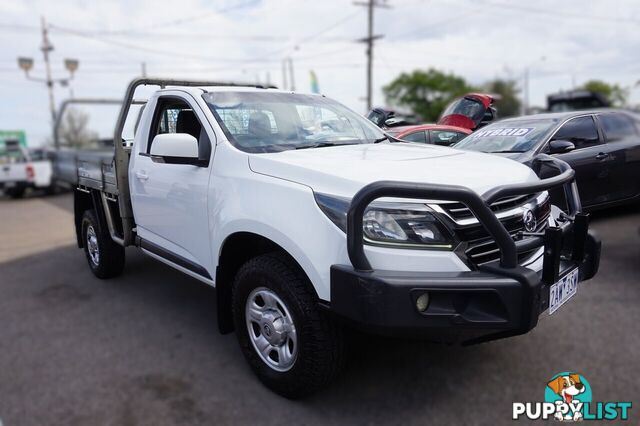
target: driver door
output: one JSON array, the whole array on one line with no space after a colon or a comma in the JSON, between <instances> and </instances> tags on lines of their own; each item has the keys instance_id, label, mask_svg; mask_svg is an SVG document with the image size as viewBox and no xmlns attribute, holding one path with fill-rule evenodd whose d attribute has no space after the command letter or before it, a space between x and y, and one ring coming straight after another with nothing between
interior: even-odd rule
<instances>
[{"instance_id":1,"label":"driver door","mask_svg":"<svg viewBox=\"0 0 640 426\"><path fill-rule=\"evenodd\" d=\"M553 154L553 156L565 161L575 170L577 183L582 204L585 207L607 201L609 195L610 177L610 158L606 152L607 148L592 116L586 115L570 119L557 131L551 140L563 140L570 141L575 145L575 149L569 152L560 154Z\"/></svg>"},{"instance_id":2,"label":"driver door","mask_svg":"<svg viewBox=\"0 0 640 426\"><path fill-rule=\"evenodd\" d=\"M208 201L208 187L210 171L211 143L208 133L202 124L206 119L199 116L197 106L193 107L189 100L179 95L169 95L158 98L153 114L147 146L139 148L131 171L130 186L138 235L144 240L142 247L147 250L202 276L211 275L204 271L211 263L211 252L209 244ZM203 164L177 164L158 161L150 155L155 135L185 132L198 140L198 156Z\"/></svg>"}]
</instances>

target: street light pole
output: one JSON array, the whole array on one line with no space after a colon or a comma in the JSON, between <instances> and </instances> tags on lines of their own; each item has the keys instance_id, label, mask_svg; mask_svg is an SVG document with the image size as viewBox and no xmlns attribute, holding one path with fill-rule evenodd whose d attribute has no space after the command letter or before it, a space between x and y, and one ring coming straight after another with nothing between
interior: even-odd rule
<instances>
[{"instance_id":1,"label":"street light pole","mask_svg":"<svg viewBox=\"0 0 640 426\"><path fill-rule=\"evenodd\" d=\"M524 68L523 77L523 98L521 108L521 115L526 115L529 110L529 93L530 67L536 63L541 62L546 60L546 56L542 56L535 62L531 63Z\"/></svg>"},{"instance_id":2,"label":"street light pole","mask_svg":"<svg viewBox=\"0 0 640 426\"><path fill-rule=\"evenodd\" d=\"M48 32L45 19L44 17L41 17L42 37L42 44L41 49L43 53L45 65L46 73L46 84L48 88L49 96L49 100L52 124L56 122L56 113L55 106L53 82L51 74L51 70L49 58L49 52L53 50L53 47L49 40L48 36Z\"/></svg>"},{"instance_id":3,"label":"street light pole","mask_svg":"<svg viewBox=\"0 0 640 426\"><path fill-rule=\"evenodd\" d=\"M529 67L525 67L524 73L523 80L524 78L523 87L523 99L521 107L521 115L526 115L529 107Z\"/></svg>"},{"instance_id":4,"label":"street light pole","mask_svg":"<svg viewBox=\"0 0 640 426\"><path fill-rule=\"evenodd\" d=\"M54 84L59 83L65 88L73 78L79 66L79 61L75 59L64 58L64 64L65 68L69 73L69 77L56 79L52 78L49 53L55 49L49 40L47 24L44 17L41 17L42 40L42 44L40 49L43 53L45 65L45 78L32 77L29 73L33 67L34 62L32 58L26 57L17 57L18 67L23 70L27 79L36 82L45 83L48 89L52 131L53 131L57 116L55 107L54 90ZM53 139L57 149L56 137L54 133ZM73 98L73 90L70 88L71 97Z\"/></svg>"}]
</instances>

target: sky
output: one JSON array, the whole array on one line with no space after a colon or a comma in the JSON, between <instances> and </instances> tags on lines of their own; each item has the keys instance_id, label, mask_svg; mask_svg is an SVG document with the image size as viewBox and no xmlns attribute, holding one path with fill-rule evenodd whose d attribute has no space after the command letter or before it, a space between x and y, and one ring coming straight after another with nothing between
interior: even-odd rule
<instances>
[{"instance_id":1,"label":"sky","mask_svg":"<svg viewBox=\"0 0 640 426\"><path fill-rule=\"evenodd\" d=\"M283 86L283 59L292 57L296 91L310 92L310 70L316 73L321 93L340 101L360 113L366 113L366 65L365 46L357 40L367 35L367 9L349 0L171 0L0 0L0 130L25 129L30 147L50 140L50 115L46 85L28 80L15 62L18 56L34 58L33 77L43 77L45 69L41 50L41 17L45 17L54 49L51 53L52 74L60 79L69 76L63 65L64 58L79 59L79 67L69 87L55 86L56 105L71 96L97 98L122 98L128 81L141 75L144 62L147 76L248 82ZM374 105L385 105L382 87L403 72L432 67L464 77L470 84L480 84L492 78L512 78L522 83L525 68L530 72L530 105L545 106L546 94L579 86L590 79L600 79L630 88L630 104L640 104L640 57L640 3L634 0L600 1L577 0L522 2L495 0L377 0L388 7L375 8L375 34L383 36L374 47ZM114 106L84 109L91 117L90 126L104 136L111 134L117 110Z\"/></svg>"}]
</instances>

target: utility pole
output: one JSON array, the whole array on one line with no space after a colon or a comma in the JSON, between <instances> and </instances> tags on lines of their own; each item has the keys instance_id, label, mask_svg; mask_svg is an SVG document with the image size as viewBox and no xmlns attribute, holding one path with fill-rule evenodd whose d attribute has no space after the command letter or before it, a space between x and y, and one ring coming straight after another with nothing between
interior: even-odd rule
<instances>
[{"instance_id":1,"label":"utility pole","mask_svg":"<svg viewBox=\"0 0 640 426\"><path fill-rule=\"evenodd\" d=\"M141 76L144 78L148 77L147 76L146 62L142 61L144 62L141 62Z\"/></svg>"},{"instance_id":2,"label":"utility pole","mask_svg":"<svg viewBox=\"0 0 640 426\"><path fill-rule=\"evenodd\" d=\"M295 84L294 69L293 60L290 56L288 59L289 68L290 82L290 89L291 91L295 91Z\"/></svg>"},{"instance_id":3,"label":"utility pole","mask_svg":"<svg viewBox=\"0 0 640 426\"><path fill-rule=\"evenodd\" d=\"M545 61L547 56L541 56L538 60L529 64L525 66L523 73L523 96L521 108L521 115L525 115L529 113L529 91L530 69L531 66L536 65Z\"/></svg>"},{"instance_id":4,"label":"utility pole","mask_svg":"<svg viewBox=\"0 0 640 426\"><path fill-rule=\"evenodd\" d=\"M376 7L385 8L390 8L386 4L386 0L381 0L385 3L381 3L377 0L369 0L366 2L354 2L355 5L360 6L364 6L368 8L368 26L367 37L357 40L366 44L367 66L367 94L366 96L367 110L371 110L372 104L373 68L373 53L374 41L382 38L382 35L373 35L374 27L374 11Z\"/></svg>"},{"instance_id":5,"label":"utility pole","mask_svg":"<svg viewBox=\"0 0 640 426\"><path fill-rule=\"evenodd\" d=\"M283 60L282 63L282 90L287 90L288 83L287 80L287 73L286 60Z\"/></svg>"},{"instance_id":6,"label":"utility pole","mask_svg":"<svg viewBox=\"0 0 640 426\"><path fill-rule=\"evenodd\" d=\"M49 96L49 100L52 124L56 122L56 112L55 107L53 82L51 74L51 70L49 58L49 52L53 50L53 47L49 40L48 35L48 31L45 19L43 15L41 18L42 40L42 44L41 49L43 53L45 65L46 73L46 84L48 88Z\"/></svg>"},{"instance_id":7,"label":"utility pole","mask_svg":"<svg viewBox=\"0 0 640 426\"><path fill-rule=\"evenodd\" d=\"M290 56L283 58L282 62L283 90L295 91L295 84L294 69L293 60ZM288 79L289 81L289 85L287 88Z\"/></svg>"},{"instance_id":8,"label":"utility pole","mask_svg":"<svg viewBox=\"0 0 640 426\"><path fill-rule=\"evenodd\" d=\"M529 67L526 67L524 71L523 80L524 78L523 87L523 99L521 111L521 115L527 115L529 106Z\"/></svg>"}]
</instances>

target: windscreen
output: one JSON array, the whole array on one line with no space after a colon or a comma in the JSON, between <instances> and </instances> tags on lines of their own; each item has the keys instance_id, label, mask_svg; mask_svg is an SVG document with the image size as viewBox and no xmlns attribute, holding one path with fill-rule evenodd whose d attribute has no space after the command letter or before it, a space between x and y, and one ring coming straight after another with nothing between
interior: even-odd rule
<instances>
[{"instance_id":1,"label":"windscreen","mask_svg":"<svg viewBox=\"0 0 640 426\"><path fill-rule=\"evenodd\" d=\"M276 152L285 150L337 145L371 143L384 137L383 132L368 120L333 100L320 96L263 91L257 92L225 92L204 93L204 98L231 143L245 152L260 153Z\"/></svg>"},{"instance_id":2,"label":"windscreen","mask_svg":"<svg viewBox=\"0 0 640 426\"><path fill-rule=\"evenodd\" d=\"M442 114L442 117L455 114L459 115L463 115L473 120L476 124L480 122L484 115L486 109L483 103L475 99L465 97L451 103Z\"/></svg>"},{"instance_id":3,"label":"windscreen","mask_svg":"<svg viewBox=\"0 0 640 426\"><path fill-rule=\"evenodd\" d=\"M531 150L549 134L555 127L557 123L556 119L534 119L530 120L511 120L494 123L475 132L465 138L454 146L454 148L491 153L510 152L525 152Z\"/></svg>"}]
</instances>

